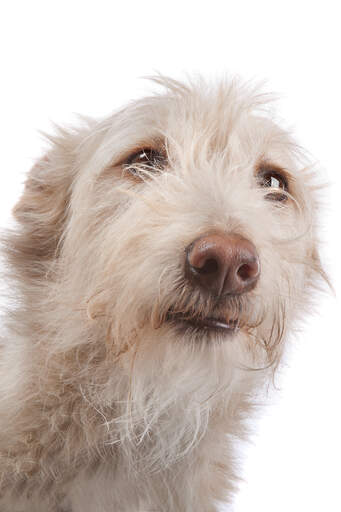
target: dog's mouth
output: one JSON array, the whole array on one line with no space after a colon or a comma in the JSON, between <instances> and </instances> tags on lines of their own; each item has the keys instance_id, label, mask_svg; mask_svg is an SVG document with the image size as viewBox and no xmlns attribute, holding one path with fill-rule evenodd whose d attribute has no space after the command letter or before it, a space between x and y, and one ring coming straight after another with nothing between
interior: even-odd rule
<instances>
[{"instance_id":1,"label":"dog's mouth","mask_svg":"<svg viewBox=\"0 0 341 512\"><path fill-rule=\"evenodd\" d=\"M238 319L233 319L225 318L222 316L209 316L205 317L197 316L189 316L182 313L176 313L169 311L166 318L166 320L182 330L192 330L206 332L230 334L236 333L240 327Z\"/></svg>"}]
</instances>

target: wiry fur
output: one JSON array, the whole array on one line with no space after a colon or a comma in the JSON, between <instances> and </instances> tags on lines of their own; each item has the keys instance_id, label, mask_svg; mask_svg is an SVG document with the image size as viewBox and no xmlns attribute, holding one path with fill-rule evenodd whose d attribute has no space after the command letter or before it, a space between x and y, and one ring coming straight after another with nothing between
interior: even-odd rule
<instances>
[{"instance_id":1,"label":"wiry fur","mask_svg":"<svg viewBox=\"0 0 341 512\"><path fill-rule=\"evenodd\" d=\"M5 235L3 242L12 297L1 345L0 374L0 512L131 512L135 510L214 512L219 502L230 501L237 479L232 447L234 438L244 436L243 420L251 414L257 390L268 382L280 360L287 334L305 307L316 277L321 273L316 247L313 175L290 136L273 122L267 108L268 98L246 85L225 80L214 86L200 80L184 85L168 79L159 79L167 92L132 103L102 122L84 120L82 128L61 131L51 139L51 149L31 170L22 196L14 211L17 226ZM255 290L240 298L223 302L205 298L184 279L184 248L200 235L213 231L238 233L255 243L261 262L261 277ZM165 319L170 309L188 316L226 310L239 319L240 331L225 340L221 335L181 334ZM269 161L287 170L290 176L290 199L282 205L265 199L265 191L257 185L255 174L260 161ZM119 165L135 148L161 145L169 160L166 170L142 169L138 178Z\"/></svg>"}]
</instances>

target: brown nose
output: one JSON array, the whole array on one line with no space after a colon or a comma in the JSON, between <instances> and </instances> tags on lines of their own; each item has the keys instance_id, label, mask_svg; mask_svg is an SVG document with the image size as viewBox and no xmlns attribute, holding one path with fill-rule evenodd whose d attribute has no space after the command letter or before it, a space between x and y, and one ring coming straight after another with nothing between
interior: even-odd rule
<instances>
[{"instance_id":1,"label":"brown nose","mask_svg":"<svg viewBox=\"0 0 341 512\"><path fill-rule=\"evenodd\" d=\"M260 271L260 265L258 255L255 246L248 240L236 234L211 234L197 239L187 247L186 251L187 255L186 262L186 276L197 286L199 286L215 296L226 295L239 295L249 291L255 287L259 277Z\"/></svg>"}]
</instances>

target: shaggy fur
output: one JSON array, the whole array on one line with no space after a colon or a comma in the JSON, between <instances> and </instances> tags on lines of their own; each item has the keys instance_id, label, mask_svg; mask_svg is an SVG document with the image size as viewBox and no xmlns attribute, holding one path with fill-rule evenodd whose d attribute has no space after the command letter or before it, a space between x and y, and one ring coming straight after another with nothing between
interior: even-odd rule
<instances>
[{"instance_id":1,"label":"shaggy fur","mask_svg":"<svg viewBox=\"0 0 341 512\"><path fill-rule=\"evenodd\" d=\"M232 447L235 439L245 435L244 423L258 402L256 395L270 380L282 357L285 340L306 307L315 279L322 273L316 247L314 182L312 173L290 135L275 124L266 97L248 85L225 79L215 86L200 79L184 84L158 77L166 91L131 104L101 122L83 119L81 128L63 130L50 139L51 148L29 173L24 192L14 211L16 226L2 238L11 296L0 348L0 512L129 512L150 510L161 512L214 512L221 503L231 501L238 480ZM218 302L191 285L184 276L185 248L200 235L210 232L235 233L251 240L258 251L262 273L254 291ZM204 317L215 311L238 320L239 330L227 335L200 330L181 333L168 318L169 310ZM280 169L287 177L289 188L284 201L273 201L259 181L261 167ZM165 157L165 165L129 165L128 157L141 148L157 148Z\"/></svg>"}]
</instances>

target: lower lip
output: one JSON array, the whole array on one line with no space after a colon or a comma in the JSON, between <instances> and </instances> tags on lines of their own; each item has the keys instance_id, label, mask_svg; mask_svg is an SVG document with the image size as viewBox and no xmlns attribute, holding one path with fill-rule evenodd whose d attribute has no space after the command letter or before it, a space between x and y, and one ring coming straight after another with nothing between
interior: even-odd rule
<instances>
[{"instance_id":1,"label":"lower lip","mask_svg":"<svg viewBox=\"0 0 341 512\"><path fill-rule=\"evenodd\" d=\"M215 332L223 332L227 334L232 334L238 331L238 325L236 321L232 321L227 323L222 320L217 319L213 318L206 318L202 320L196 320L196 321L189 319L179 317L179 318L170 317L169 320L172 321L183 328L193 328L198 331Z\"/></svg>"},{"instance_id":2,"label":"lower lip","mask_svg":"<svg viewBox=\"0 0 341 512\"><path fill-rule=\"evenodd\" d=\"M211 319L207 319L202 322L188 322L188 325L195 329L199 331L216 333L229 334L233 334L237 332L238 328L236 324L229 324L216 320Z\"/></svg>"},{"instance_id":3,"label":"lower lip","mask_svg":"<svg viewBox=\"0 0 341 512\"><path fill-rule=\"evenodd\" d=\"M207 318L201 322L197 322L198 327L230 331L235 331L237 327L237 323L232 321L228 323L227 323L222 320L211 318Z\"/></svg>"}]
</instances>

